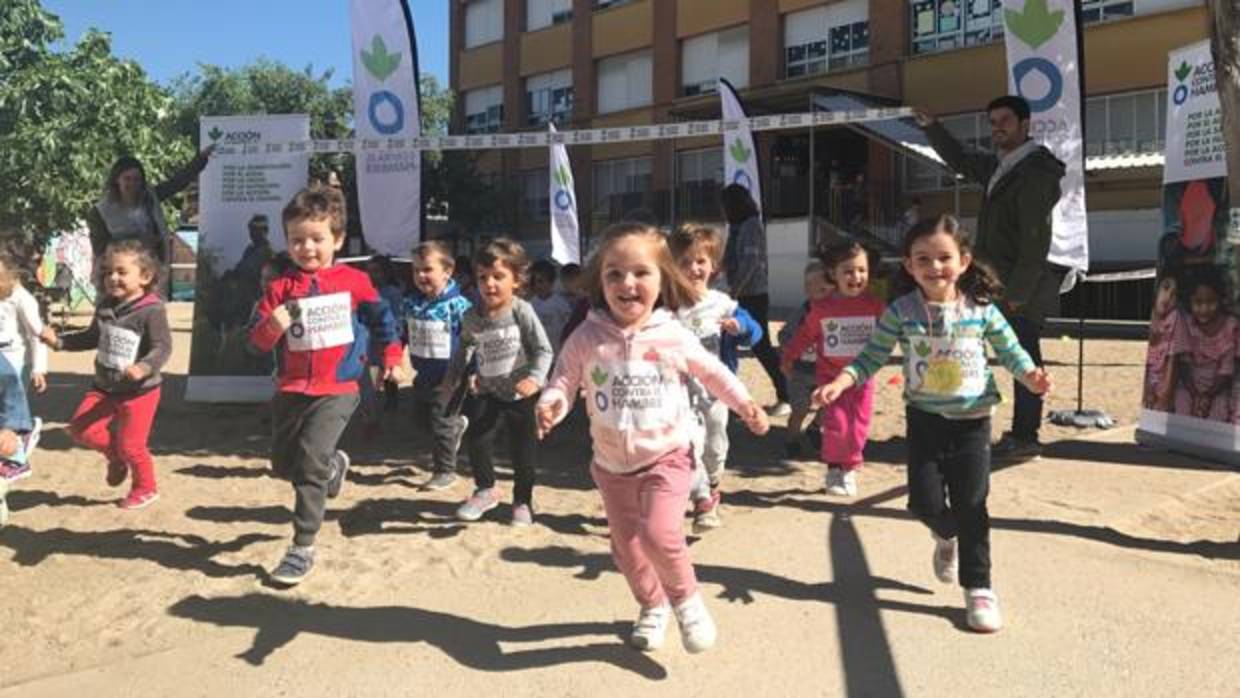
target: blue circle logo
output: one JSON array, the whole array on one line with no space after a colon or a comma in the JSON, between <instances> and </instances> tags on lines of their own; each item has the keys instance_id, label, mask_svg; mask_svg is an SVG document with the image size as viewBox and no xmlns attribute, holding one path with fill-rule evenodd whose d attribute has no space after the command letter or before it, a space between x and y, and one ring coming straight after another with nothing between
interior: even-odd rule
<instances>
[{"instance_id":1,"label":"blue circle logo","mask_svg":"<svg viewBox=\"0 0 1240 698\"><path fill-rule=\"evenodd\" d=\"M554 202L557 208L566 211L572 207L573 203L571 194L565 190L562 189L557 191L554 197Z\"/></svg>"},{"instance_id":2,"label":"blue circle logo","mask_svg":"<svg viewBox=\"0 0 1240 698\"><path fill-rule=\"evenodd\" d=\"M404 128L404 112L403 105L398 97L390 91L380 90L371 95L368 106L368 118L373 128L381 134L386 135L393 135L399 133ZM380 107L385 104L390 105L393 118L387 121L381 121L379 112Z\"/></svg>"},{"instance_id":3,"label":"blue circle logo","mask_svg":"<svg viewBox=\"0 0 1240 698\"><path fill-rule=\"evenodd\" d=\"M1048 60L1038 57L1023 59L1012 70L1018 93L1028 101L1031 111L1036 113L1046 111L1054 107L1061 100L1063 89L1063 77L1057 66ZM1043 96L1036 98L1026 94L1024 85L1026 77L1035 72L1043 75L1048 83L1047 91Z\"/></svg>"},{"instance_id":4,"label":"blue circle logo","mask_svg":"<svg viewBox=\"0 0 1240 698\"><path fill-rule=\"evenodd\" d=\"M595 391L595 402L597 409L601 412L605 412L609 406L609 401L606 393L599 391Z\"/></svg>"},{"instance_id":5,"label":"blue circle logo","mask_svg":"<svg viewBox=\"0 0 1240 698\"><path fill-rule=\"evenodd\" d=\"M734 184L739 184L752 192L753 188L753 181L745 170L741 169L734 174L732 182Z\"/></svg>"},{"instance_id":6,"label":"blue circle logo","mask_svg":"<svg viewBox=\"0 0 1240 698\"><path fill-rule=\"evenodd\" d=\"M1173 100L1175 105L1179 106L1185 103L1189 96L1189 88L1185 85L1181 84L1173 91Z\"/></svg>"}]
</instances>

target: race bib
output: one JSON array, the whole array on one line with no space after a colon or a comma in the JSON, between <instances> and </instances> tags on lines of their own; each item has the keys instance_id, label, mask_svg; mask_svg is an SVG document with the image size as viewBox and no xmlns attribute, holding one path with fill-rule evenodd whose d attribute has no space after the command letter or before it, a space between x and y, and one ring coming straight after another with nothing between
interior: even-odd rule
<instances>
[{"instance_id":1,"label":"race bib","mask_svg":"<svg viewBox=\"0 0 1240 698\"><path fill-rule=\"evenodd\" d=\"M99 364L114 370L122 371L133 365L137 359L142 335L132 330L107 324L101 324L99 340L96 359Z\"/></svg>"},{"instance_id":2,"label":"race bib","mask_svg":"<svg viewBox=\"0 0 1240 698\"><path fill-rule=\"evenodd\" d=\"M909 378L910 388L917 391L941 396L981 396L987 388L987 359L984 346L977 338L963 337L948 338L919 336L911 338L911 346L914 357L912 374Z\"/></svg>"},{"instance_id":3,"label":"race bib","mask_svg":"<svg viewBox=\"0 0 1240 698\"><path fill-rule=\"evenodd\" d=\"M830 357L851 358L860 354L872 335L876 320L868 315L861 317L840 317L823 319L821 323L824 355Z\"/></svg>"},{"instance_id":4,"label":"race bib","mask_svg":"<svg viewBox=\"0 0 1240 698\"><path fill-rule=\"evenodd\" d=\"M696 306L678 311L677 316L681 323L693 333L707 350L714 354L718 354L721 345L722 333L720 322L724 319L732 316L735 311L735 303L728 304L718 303L700 303Z\"/></svg>"},{"instance_id":5,"label":"race bib","mask_svg":"<svg viewBox=\"0 0 1240 698\"><path fill-rule=\"evenodd\" d=\"M287 332L288 347L291 351L306 352L351 344L354 340L352 321L352 307L350 294L346 292L336 293L297 299L292 323Z\"/></svg>"},{"instance_id":6,"label":"race bib","mask_svg":"<svg viewBox=\"0 0 1240 698\"><path fill-rule=\"evenodd\" d=\"M451 333L448 321L439 321L416 319L411 319L408 323L408 334L410 351L413 356L426 359L449 359L451 351Z\"/></svg>"},{"instance_id":7,"label":"race bib","mask_svg":"<svg viewBox=\"0 0 1240 698\"><path fill-rule=\"evenodd\" d=\"M514 324L501 328L484 331L477 334L478 349L477 353L479 375L485 378L492 378L510 375L519 367L525 366L524 352L522 348L520 328Z\"/></svg>"},{"instance_id":8,"label":"race bib","mask_svg":"<svg viewBox=\"0 0 1240 698\"><path fill-rule=\"evenodd\" d=\"M6 347L12 344L16 340L17 334L17 320L15 316L15 311L12 305L8 303L0 303L0 347Z\"/></svg>"},{"instance_id":9,"label":"race bib","mask_svg":"<svg viewBox=\"0 0 1240 698\"><path fill-rule=\"evenodd\" d=\"M617 361L610 363L594 365L589 375L591 397L596 415L610 427L617 430L638 429L646 430L663 428L678 423L687 408L687 392L677 373L664 373L660 363L647 361Z\"/></svg>"}]
</instances>

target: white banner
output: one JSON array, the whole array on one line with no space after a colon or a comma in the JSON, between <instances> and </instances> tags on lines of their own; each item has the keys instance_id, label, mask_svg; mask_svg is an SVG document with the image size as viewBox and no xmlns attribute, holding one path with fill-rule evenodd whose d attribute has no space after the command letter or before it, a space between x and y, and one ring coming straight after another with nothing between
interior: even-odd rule
<instances>
[{"instance_id":1,"label":"white banner","mask_svg":"<svg viewBox=\"0 0 1240 698\"><path fill-rule=\"evenodd\" d=\"M1066 165L1066 173L1061 182L1061 197L1053 212L1053 235L1048 261L1083 272L1089 268L1088 228L1086 211L1078 38L1073 0L1003 0L1010 93L1023 96L1031 106L1031 136L1043 144Z\"/></svg>"},{"instance_id":2,"label":"white banner","mask_svg":"<svg viewBox=\"0 0 1240 698\"><path fill-rule=\"evenodd\" d=\"M1166 155L1163 184L1226 177L1226 142L1222 122L1222 114L1215 82L1215 70L1208 40L1204 40L1169 53L1167 90Z\"/></svg>"},{"instance_id":3,"label":"white banner","mask_svg":"<svg viewBox=\"0 0 1240 698\"><path fill-rule=\"evenodd\" d=\"M575 196L574 178L566 147L562 144L553 144L550 150L549 198L552 250L552 258L561 264L580 264L580 248L578 214ZM549 132L556 133L555 125L551 123Z\"/></svg>"},{"instance_id":4,"label":"white banner","mask_svg":"<svg viewBox=\"0 0 1240 698\"><path fill-rule=\"evenodd\" d=\"M724 142L725 184L740 184L750 191L760 215L762 208L762 201L757 154L748 121L739 98L731 84L725 78L718 78L718 91L720 95L722 116L724 123Z\"/></svg>"},{"instance_id":5,"label":"white banner","mask_svg":"<svg viewBox=\"0 0 1240 698\"><path fill-rule=\"evenodd\" d=\"M421 134L416 44L411 13L404 0L351 0L350 9L352 31L355 132L360 139L411 139ZM356 164L359 204L363 233L368 244L380 253L395 256L407 255L420 238L421 214L420 151L394 149L386 152L367 152L359 155Z\"/></svg>"},{"instance_id":6,"label":"white banner","mask_svg":"<svg viewBox=\"0 0 1240 698\"><path fill-rule=\"evenodd\" d=\"M267 145L309 137L309 116L301 114L203 117L200 123L200 143L240 149L250 155L245 160L212 158L199 177L199 234L193 334L186 400L243 402L266 400L272 391L269 357L253 357L247 350L246 326L261 291L261 264L286 245L280 218L285 204L308 183L308 154L270 153Z\"/></svg>"}]
</instances>

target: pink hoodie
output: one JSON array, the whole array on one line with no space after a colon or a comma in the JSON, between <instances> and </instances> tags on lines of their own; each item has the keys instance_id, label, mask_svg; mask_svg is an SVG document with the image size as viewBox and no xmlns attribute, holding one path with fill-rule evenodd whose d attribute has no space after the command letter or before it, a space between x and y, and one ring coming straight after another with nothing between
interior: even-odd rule
<instances>
[{"instance_id":1,"label":"pink hoodie","mask_svg":"<svg viewBox=\"0 0 1240 698\"><path fill-rule=\"evenodd\" d=\"M669 452L688 448L694 417L687 398L686 375L696 378L707 391L737 412L751 400L743 384L668 311L657 309L642 328L622 331L605 311L592 310L564 345L539 404L562 398L570 405L580 389L585 390L595 462L608 471L623 475L650 465Z\"/></svg>"}]
</instances>

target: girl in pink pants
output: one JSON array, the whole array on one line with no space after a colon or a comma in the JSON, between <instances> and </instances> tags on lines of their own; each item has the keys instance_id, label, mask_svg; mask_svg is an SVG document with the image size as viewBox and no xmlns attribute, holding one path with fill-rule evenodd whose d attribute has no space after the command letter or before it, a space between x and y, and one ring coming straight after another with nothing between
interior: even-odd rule
<instances>
[{"instance_id":1,"label":"girl in pink pants","mask_svg":"<svg viewBox=\"0 0 1240 698\"><path fill-rule=\"evenodd\" d=\"M591 472L601 492L609 524L613 558L642 609L628 641L639 649L653 650L662 644L672 614L676 616L685 650L698 653L714 645L717 629L701 598L682 528L684 510L693 470L690 436L694 420L685 386L685 376L695 377L707 391L738 413L755 434L767 432L766 415L751 399L741 382L673 315L676 308L699 300L675 264L664 237L652 226L622 222L608 228L581 278L594 308L566 342L536 409L540 438L564 418L579 391L585 391L594 451Z\"/></svg>"}]
</instances>

